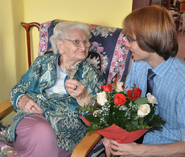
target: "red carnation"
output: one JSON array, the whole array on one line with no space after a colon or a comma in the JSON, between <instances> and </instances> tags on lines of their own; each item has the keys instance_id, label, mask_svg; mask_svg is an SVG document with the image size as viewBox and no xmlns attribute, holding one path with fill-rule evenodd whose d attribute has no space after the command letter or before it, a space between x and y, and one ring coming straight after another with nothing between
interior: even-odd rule
<instances>
[{"instance_id":1,"label":"red carnation","mask_svg":"<svg viewBox=\"0 0 185 157\"><path fill-rule=\"evenodd\" d=\"M142 90L138 88L136 88L132 90L128 90L128 94L127 94L129 99L131 100L135 100L139 98L141 94Z\"/></svg>"},{"instance_id":2,"label":"red carnation","mask_svg":"<svg viewBox=\"0 0 185 157\"><path fill-rule=\"evenodd\" d=\"M119 106L125 104L127 102L126 97L125 95L121 94L117 93L119 94L116 94L115 97L114 102L116 106Z\"/></svg>"},{"instance_id":3,"label":"red carnation","mask_svg":"<svg viewBox=\"0 0 185 157\"><path fill-rule=\"evenodd\" d=\"M101 87L104 92L111 92L112 90L112 85L114 84L109 84L105 85L102 85Z\"/></svg>"}]
</instances>

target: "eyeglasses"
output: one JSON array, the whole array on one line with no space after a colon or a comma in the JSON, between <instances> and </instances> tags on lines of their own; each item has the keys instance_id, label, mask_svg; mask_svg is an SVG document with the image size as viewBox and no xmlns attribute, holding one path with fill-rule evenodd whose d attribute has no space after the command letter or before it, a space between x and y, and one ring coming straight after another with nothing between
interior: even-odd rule
<instances>
[{"instance_id":1,"label":"eyeglasses","mask_svg":"<svg viewBox=\"0 0 185 157\"><path fill-rule=\"evenodd\" d=\"M129 43L134 41L138 41L137 40L136 38L133 38L133 39L128 36L124 36L123 39L124 40L129 42Z\"/></svg>"},{"instance_id":2,"label":"eyeglasses","mask_svg":"<svg viewBox=\"0 0 185 157\"><path fill-rule=\"evenodd\" d=\"M78 40L79 39L75 40L65 39L64 40L72 42L74 46L79 47L83 44L81 43L83 43L85 47L90 47L91 45L91 43L90 42L85 40L86 41Z\"/></svg>"}]
</instances>

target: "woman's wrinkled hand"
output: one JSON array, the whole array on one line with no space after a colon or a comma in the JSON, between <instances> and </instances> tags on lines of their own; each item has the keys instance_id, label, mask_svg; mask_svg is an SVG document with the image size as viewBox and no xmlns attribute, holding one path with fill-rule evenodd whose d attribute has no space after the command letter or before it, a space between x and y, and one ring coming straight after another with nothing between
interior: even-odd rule
<instances>
[{"instance_id":1,"label":"woman's wrinkled hand","mask_svg":"<svg viewBox=\"0 0 185 157\"><path fill-rule=\"evenodd\" d=\"M34 100L25 95L23 96L22 97L18 102L19 109L20 107L24 112L37 114L41 115L43 114L43 110L41 108L38 104L34 102Z\"/></svg>"},{"instance_id":2,"label":"woman's wrinkled hand","mask_svg":"<svg viewBox=\"0 0 185 157\"><path fill-rule=\"evenodd\" d=\"M67 91L72 97L76 99L79 105L83 106L89 99L88 93L84 85L85 84L83 84L80 82L76 80L71 79L67 79L69 80L66 80L65 85L65 87Z\"/></svg>"}]
</instances>

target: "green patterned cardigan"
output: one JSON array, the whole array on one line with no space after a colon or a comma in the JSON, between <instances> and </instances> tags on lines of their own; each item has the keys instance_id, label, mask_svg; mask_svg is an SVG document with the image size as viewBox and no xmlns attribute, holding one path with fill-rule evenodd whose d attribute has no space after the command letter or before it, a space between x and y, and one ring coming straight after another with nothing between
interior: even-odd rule
<instances>
[{"instance_id":1,"label":"green patterned cardigan","mask_svg":"<svg viewBox=\"0 0 185 157\"><path fill-rule=\"evenodd\" d=\"M57 140L58 146L68 151L72 152L76 146L87 133L87 128L85 124L79 119L78 110L79 105L76 100L68 94L67 95L53 94L49 96L46 94L45 89L52 87L55 83L57 79L56 67L57 61L56 61L58 56L53 54L45 54L47 55L40 56L36 59L29 69L26 74L22 76L19 82L15 85L10 93L10 100L17 112L12 121L10 125L6 129L7 133L7 137L8 141L15 141L15 131L16 127L20 120L26 116L34 115L30 113L26 113L16 105L17 98L22 94L26 94L27 96L31 98L41 107L43 111L43 115L48 121L51 125L55 132L57 136ZM82 62L78 64L78 70L73 78L84 84L87 90L92 96L96 96L96 93L100 92L102 88L100 88L103 83L103 76L101 72L92 65L86 61L82 61Z\"/></svg>"}]
</instances>

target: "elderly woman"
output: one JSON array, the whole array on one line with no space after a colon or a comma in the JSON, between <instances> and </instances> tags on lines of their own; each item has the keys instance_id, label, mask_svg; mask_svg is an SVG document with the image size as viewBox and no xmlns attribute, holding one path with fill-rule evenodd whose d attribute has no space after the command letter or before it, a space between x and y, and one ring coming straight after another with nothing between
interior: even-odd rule
<instances>
[{"instance_id":1,"label":"elderly woman","mask_svg":"<svg viewBox=\"0 0 185 157\"><path fill-rule=\"evenodd\" d=\"M86 61L85 60L87 56L90 45L89 40L89 30L86 24L75 22L61 22L55 26L53 35L50 39L52 45L53 53L46 54L37 58L31 66L27 73L21 77L20 81L15 85L10 93L10 100L17 112L11 123L7 128L7 137L9 141L13 141L14 147L16 148L18 156L31 157L47 157L70 156L70 154L76 146L87 133L87 129L83 122L78 117L78 107L95 103L92 97L96 95L97 92L100 92L100 87L103 83L103 77L100 71ZM70 66L77 67L77 70L72 79L68 79L68 75L66 71Z\"/></svg>"}]
</instances>

